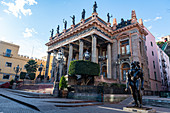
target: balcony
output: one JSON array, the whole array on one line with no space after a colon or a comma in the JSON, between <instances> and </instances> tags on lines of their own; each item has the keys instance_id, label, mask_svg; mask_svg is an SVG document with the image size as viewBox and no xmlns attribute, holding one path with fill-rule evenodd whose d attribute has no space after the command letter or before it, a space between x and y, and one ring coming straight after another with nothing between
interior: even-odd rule
<instances>
[{"instance_id":1,"label":"balcony","mask_svg":"<svg viewBox=\"0 0 170 113\"><path fill-rule=\"evenodd\" d=\"M7 53L3 52L3 56L6 57L12 57L14 55Z\"/></svg>"},{"instance_id":2,"label":"balcony","mask_svg":"<svg viewBox=\"0 0 170 113\"><path fill-rule=\"evenodd\" d=\"M131 53L127 53L129 54L118 54L118 58L122 59L126 59L130 57L131 55Z\"/></svg>"}]
</instances>

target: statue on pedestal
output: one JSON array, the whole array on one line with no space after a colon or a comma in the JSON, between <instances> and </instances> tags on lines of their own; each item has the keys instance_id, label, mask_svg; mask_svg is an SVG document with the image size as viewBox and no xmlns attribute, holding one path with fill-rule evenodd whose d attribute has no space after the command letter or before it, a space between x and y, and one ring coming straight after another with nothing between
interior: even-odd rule
<instances>
[{"instance_id":1,"label":"statue on pedestal","mask_svg":"<svg viewBox=\"0 0 170 113\"><path fill-rule=\"evenodd\" d=\"M57 34L59 34L59 24L57 27Z\"/></svg>"},{"instance_id":2,"label":"statue on pedestal","mask_svg":"<svg viewBox=\"0 0 170 113\"><path fill-rule=\"evenodd\" d=\"M133 98L135 101L135 107L140 107L141 109L142 105L142 97L141 90L144 90L143 85L144 83L143 72L139 65L139 62L137 61L135 61L131 63L131 69L130 71L126 73L126 87L125 91L127 91L129 85L131 92L131 93L133 97Z\"/></svg>"},{"instance_id":3,"label":"statue on pedestal","mask_svg":"<svg viewBox=\"0 0 170 113\"><path fill-rule=\"evenodd\" d=\"M74 26L75 24L75 15L72 16L74 17L69 16L72 18L72 22Z\"/></svg>"},{"instance_id":4,"label":"statue on pedestal","mask_svg":"<svg viewBox=\"0 0 170 113\"><path fill-rule=\"evenodd\" d=\"M83 9L82 14L82 19L85 19L85 9Z\"/></svg>"},{"instance_id":5,"label":"statue on pedestal","mask_svg":"<svg viewBox=\"0 0 170 113\"><path fill-rule=\"evenodd\" d=\"M112 14L111 17L108 12L107 16L108 20L107 22L109 23L110 22L110 18L112 18Z\"/></svg>"},{"instance_id":6,"label":"statue on pedestal","mask_svg":"<svg viewBox=\"0 0 170 113\"><path fill-rule=\"evenodd\" d=\"M51 34L51 37L53 37L53 34L54 30L53 28L51 32L50 30Z\"/></svg>"},{"instance_id":7,"label":"statue on pedestal","mask_svg":"<svg viewBox=\"0 0 170 113\"><path fill-rule=\"evenodd\" d=\"M64 18L63 21L64 25L64 29L68 28L67 27L67 22Z\"/></svg>"},{"instance_id":8,"label":"statue on pedestal","mask_svg":"<svg viewBox=\"0 0 170 113\"><path fill-rule=\"evenodd\" d=\"M97 6L96 0L95 3L93 6L93 13L97 13L97 10L95 9L99 8Z\"/></svg>"}]
</instances>

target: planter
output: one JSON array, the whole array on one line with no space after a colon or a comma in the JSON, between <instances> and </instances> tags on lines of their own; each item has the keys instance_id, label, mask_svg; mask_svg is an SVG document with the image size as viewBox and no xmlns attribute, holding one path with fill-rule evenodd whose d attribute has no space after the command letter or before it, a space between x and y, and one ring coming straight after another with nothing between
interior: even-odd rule
<instances>
[{"instance_id":1,"label":"planter","mask_svg":"<svg viewBox=\"0 0 170 113\"><path fill-rule=\"evenodd\" d=\"M66 98L68 94L68 91L66 90L62 90L62 98Z\"/></svg>"}]
</instances>

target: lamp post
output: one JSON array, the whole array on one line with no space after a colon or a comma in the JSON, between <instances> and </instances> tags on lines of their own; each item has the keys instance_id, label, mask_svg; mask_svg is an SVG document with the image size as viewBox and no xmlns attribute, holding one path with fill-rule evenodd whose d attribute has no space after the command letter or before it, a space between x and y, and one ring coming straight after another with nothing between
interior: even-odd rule
<instances>
[{"instance_id":1,"label":"lamp post","mask_svg":"<svg viewBox=\"0 0 170 113\"><path fill-rule=\"evenodd\" d=\"M59 82L60 80L58 72L59 72L59 65L63 63L64 59L63 57L64 57L61 51L60 50L57 54L56 58L55 56L55 61L57 65L58 63L58 67L56 64L55 70L56 68L57 72L55 75L54 85L53 96L58 97L59 97Z\"/></svg>"},{"instance_id":2,"label":"lamp post","mask_svg":"<svg viewBox=\"0 0 170 113\"><path fill-rule=\"evenodd\" d=\"M120 83L121 83L120 79L120 75L118 71L119 71L119 69L120 61L118 61L120 60L116 61L116 72L119 82Z\"/></svg>"},{"instance_id":3,"label":"lamp post","mask_svg":"<svg viewBox=\"0 0 170 113\"><path fill-rule=\"evenodd\" d=\"M15 82L19 80L19 76L17 74L23 69L18 66L20 65L17 65L17 66L13 68L16 74L15 77L14 82L15 80Z\"/></svg>"},{"instance_id":4,"label":"lamp post","mask_svg":"<svg viewBox=\"0 0 170 113\"><path fill-rule=\"evenodd\" d=\"M85 60L89 60L90 56L90 54L87 49L86 52L84 54Z\"/></svg>"}]
</instances>

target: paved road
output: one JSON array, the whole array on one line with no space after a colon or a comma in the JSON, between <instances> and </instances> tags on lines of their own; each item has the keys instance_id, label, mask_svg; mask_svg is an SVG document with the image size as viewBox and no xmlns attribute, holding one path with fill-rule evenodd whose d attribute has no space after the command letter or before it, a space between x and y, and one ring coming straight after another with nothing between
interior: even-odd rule
<instances>
[{"instance_id":1,"label":"paved road","mask_svg":"<svg viewBox=\"0 0 170 113\"><path fill-rule=\"evenodd\" d=\"M0 113L35 113L36 111L32 109L20 104L9 99L5 98L1 96L0 97Z\"/></svg>"},{"instance_id":2,"label":"paved road","mask_svg":"<svg viewBox=\"0 0 170 113\"><path fill-rule=\"evenodd\" d=\"M28 98L22 97L18 95L15 94L17 93L8 92L7 90L0 88L0 94L6 95L22 101L26 102L35 106L40 109L40 112L31 108L21 104L14 101L1 96L0 97L0 113L57 113L55 112L60 113L128 113L122 110L123 106L127 106L126 105L118 104L108 104L92 106L78 107L56 107L55 105L60 103L50 103L46 101L68 101L68 99L54 98L44 99L32 98ZM170 113L170 109L166 108L155 107L151 107L157 110L157 112L162 113Z\"/></svg>"}]
</instances>

